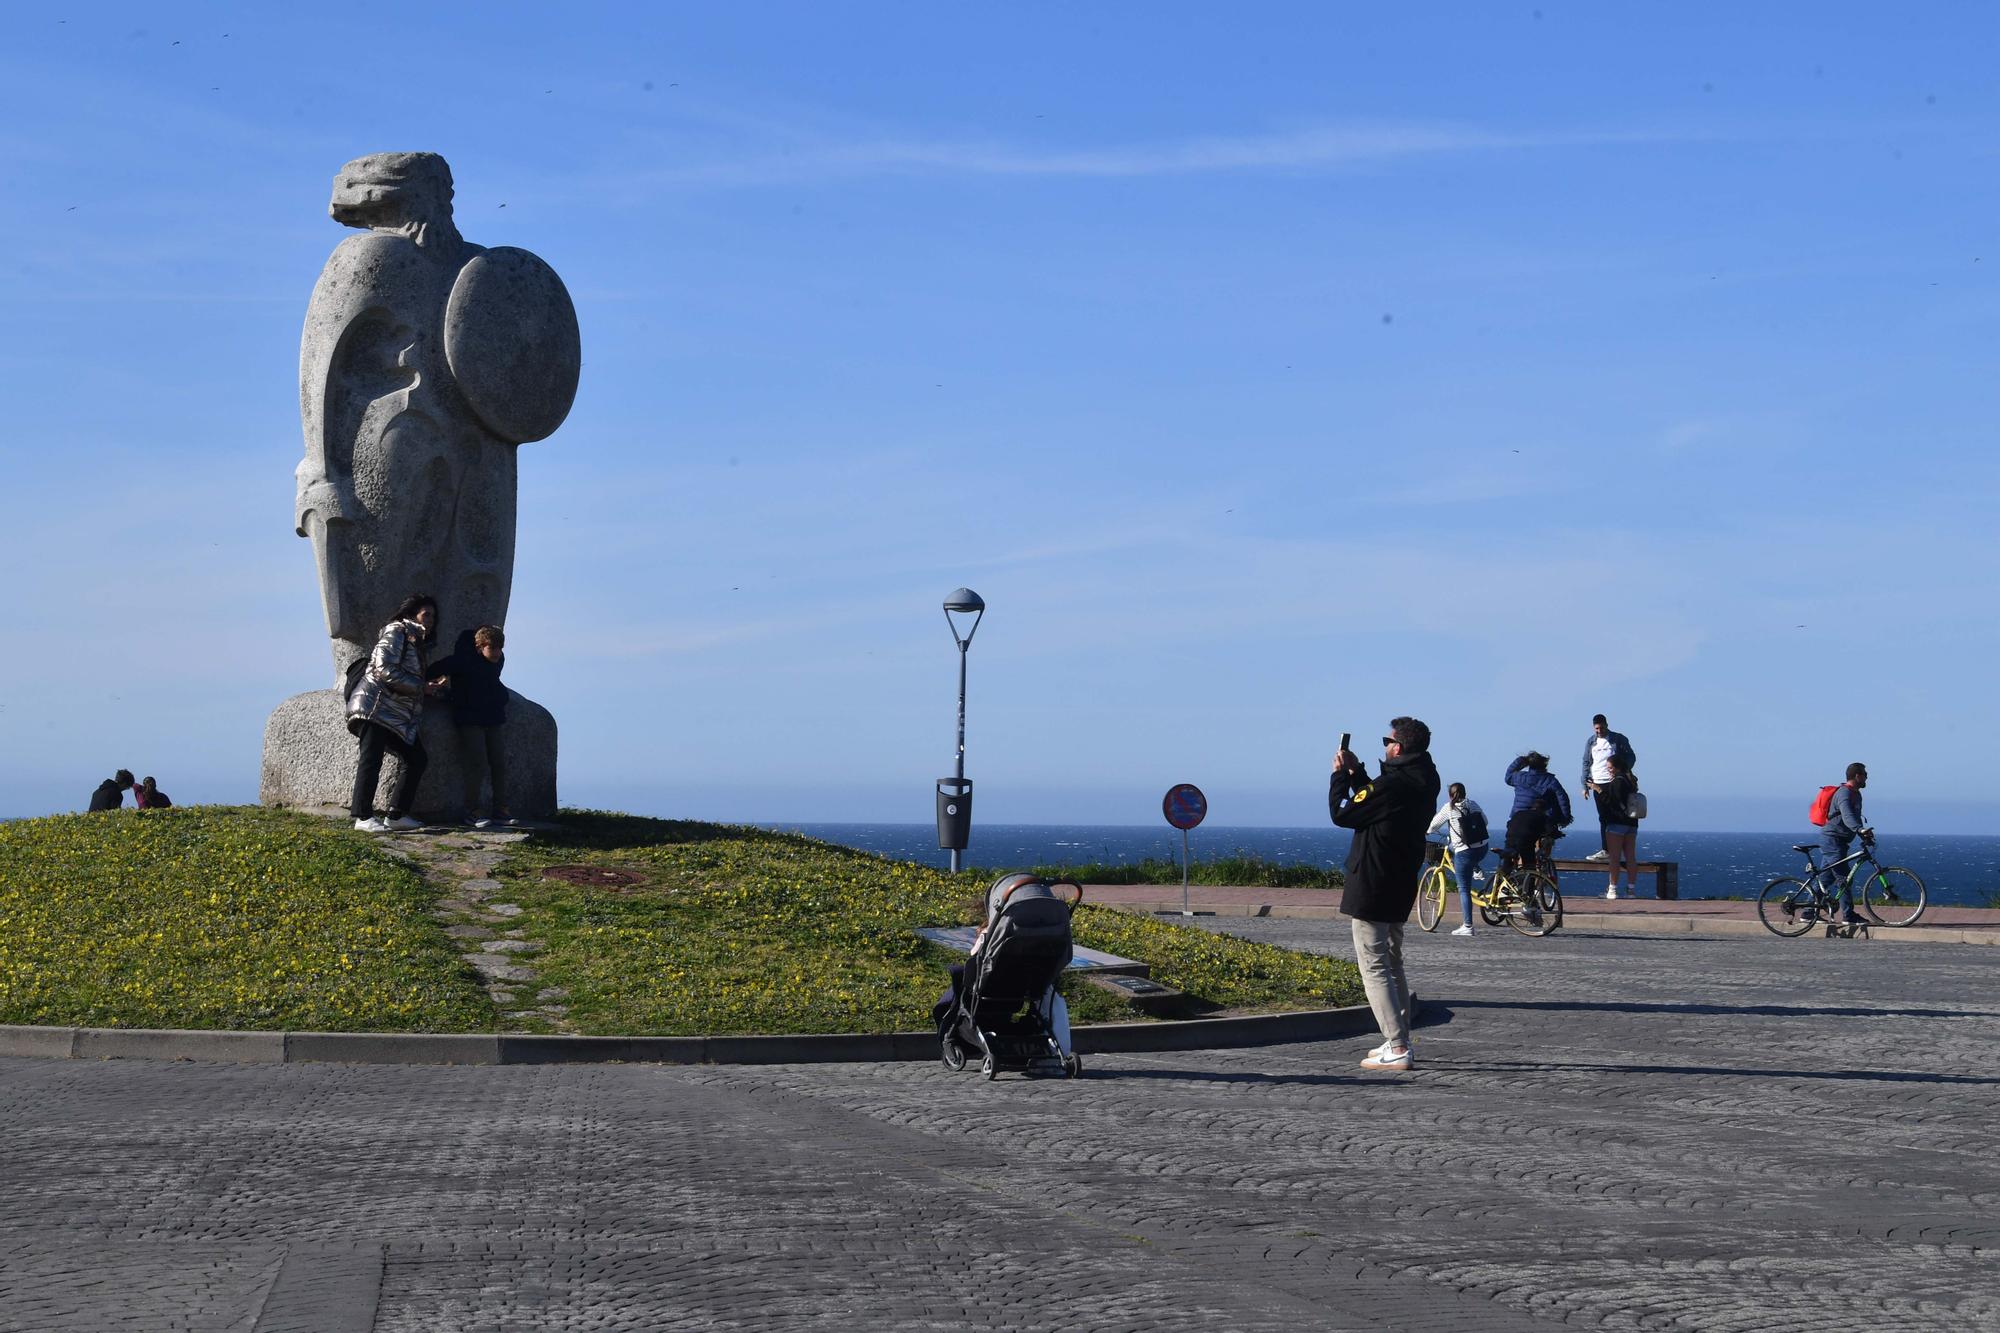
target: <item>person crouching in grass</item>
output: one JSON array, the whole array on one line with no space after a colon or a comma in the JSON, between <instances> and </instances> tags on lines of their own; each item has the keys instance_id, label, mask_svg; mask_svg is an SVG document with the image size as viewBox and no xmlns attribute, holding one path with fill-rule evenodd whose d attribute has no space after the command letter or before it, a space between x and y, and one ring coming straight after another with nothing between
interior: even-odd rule
<instances>
[{"instance_id":1,"label":"person crouching in grass","mask_svg":"<svg viewBox=\"0 0 2000 1333\"><path fill-rule=\"evenodd\" d=\"M509 690L499 680L504 666L504 632L500 626L490 624L460 633L451 655L432 667L432 674L448 678L450 708L458 733L464 778L465 821L475 827L514 824L507 803L505 729ZM491 779L489 814L483 818L477 814L483 779Z\"/></svg>"}]
</instances>

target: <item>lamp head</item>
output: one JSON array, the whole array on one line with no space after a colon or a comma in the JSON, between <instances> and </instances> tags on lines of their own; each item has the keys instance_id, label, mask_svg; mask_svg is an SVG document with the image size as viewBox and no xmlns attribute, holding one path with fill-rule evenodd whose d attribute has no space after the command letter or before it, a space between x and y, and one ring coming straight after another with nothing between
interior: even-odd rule
<instances>
[{"instance_id":1,"label":"lamp head","mask_svg":"<svg viewBox=\"0 0 2000 1333\"><path fill-rule=\"evenodd\" d=\"M961 587L952 592L944 601L943 608L955 639L962 650L969 645L985 609L985 603L977 593L967 588ZM974 617L971 626L961 634L953 617L954 613L970 614Z\"/></svg>"}]
</instances>

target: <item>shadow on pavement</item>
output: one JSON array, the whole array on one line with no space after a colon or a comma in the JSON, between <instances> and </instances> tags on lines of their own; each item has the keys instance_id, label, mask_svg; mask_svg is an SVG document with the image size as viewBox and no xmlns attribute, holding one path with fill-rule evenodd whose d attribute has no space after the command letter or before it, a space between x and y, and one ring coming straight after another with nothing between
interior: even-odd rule
<instances>
[{"instance_id":1,"label":"shadow on pavement","mask_svg":"<svg viewBox=\"0 0 2000 1333\"><path fill-rule=\"evenodd\" d=\"M1510 1062L1452 1059L1427 1061L1429 1068L1448 1068L1455 1072L1523 1073L1532 1071L1561 1072L1728 1076L1844 1081L1875 1081L2000 1087L2000 1078L1895 1070L1820 1070L1600 1062Z\"/></svg>"},{"instance_id":2,"label":"shadow on pavement","mask_svg":"<svg viewBox=\"0 0 2000 1333\"><path fill-rule=\"evenodd\" d=\"M1257 1072L1150 1068L1140 1069L1118 1068L1109 1069L1098 1063L1086 1071L1086 1077L1092 1079L1187 1081L1200 1083L1247 1084L1270 1086L1346 1086L1376 1084L1393 1080L1401 1075L1351 1074L1269 1074Z\"/></svg>"},{"instance_id":3,"label":"shadow on pavement","mask_svg":"<svg viewBox=\"0 0 2000 1333\"><path fill-rule=\"evenodd\" d=\"M1881 1018L2000 1018L1999 1012L1958 1009L1833 1007L1754 1004L1733 1005L1692 1002L1459 1000L1447 1002L1453 1007L1558 1011L1613 1012L1825 1018L1830 1017Z\"/></svg>"}]
</instances>

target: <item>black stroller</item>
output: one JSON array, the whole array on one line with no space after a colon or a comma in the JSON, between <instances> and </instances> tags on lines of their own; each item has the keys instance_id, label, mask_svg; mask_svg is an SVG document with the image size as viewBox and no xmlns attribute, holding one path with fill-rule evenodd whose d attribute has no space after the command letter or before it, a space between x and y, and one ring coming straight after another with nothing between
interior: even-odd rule
<instances>
[{"instance_id":1,"label":"black stroller","mask_svg":"<svg viewBox=\"0 0 2000 1333\"><path fill-rule=\"evenodd\" d=\"M961 972L955 968L953 993L939 1020L942 1061L952 1071L963 1069L973 1049L981 1054L980 1070L990 1081L1003 1070L1034 1074L1060 1074L1073 1078L1081 1074L1082 1060L1065 1050L1068 1018L1054 985L1073 957L1071 914L1082 895L1081 886L1065 881L1050 882L1025 872L1001 876L988 890L986 926Z\"/></svg>"}]
</instances>

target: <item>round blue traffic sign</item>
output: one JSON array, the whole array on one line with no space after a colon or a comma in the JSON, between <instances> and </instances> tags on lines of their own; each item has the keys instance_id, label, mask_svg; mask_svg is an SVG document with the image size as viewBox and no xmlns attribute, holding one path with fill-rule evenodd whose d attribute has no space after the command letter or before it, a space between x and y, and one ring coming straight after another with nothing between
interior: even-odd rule
<instances>
[{"instance_id":1,"label":"round blue traffic sign","mask_svg":"<svg viewBox=\"0 0 2000 1333\"><path fill-rule=\"evenodd\" d=\"M1205 818L1207 811L1206 799L1200 789L1191 784L1183 783L1172 787L1163 799L1163 812L1168 823L1177 829L1188 830L1198 826Z\"/></svg>"}]
</instances>

